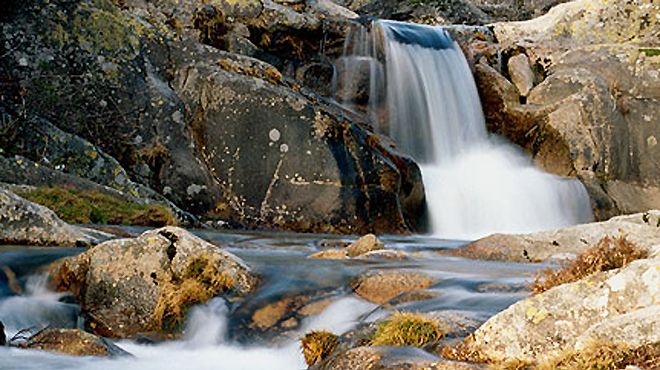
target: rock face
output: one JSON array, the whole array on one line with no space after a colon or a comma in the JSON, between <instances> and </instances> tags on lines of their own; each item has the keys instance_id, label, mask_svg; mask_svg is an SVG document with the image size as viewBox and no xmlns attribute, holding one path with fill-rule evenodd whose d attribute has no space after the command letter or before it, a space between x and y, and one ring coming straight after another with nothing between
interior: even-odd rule
<instances>
[{"instance_id":1,"label":"rock face","mask_svg":"<svg viewBox=\"0 0 660 370\"><path fill-rule=\"evenodd\" d=\"M39 332L33 336L27 339L25 343L18 345L22 348L34 349L52 351L74 356L98 356L102 357L113 356L128 355L128 353L115 345L108 340L77 329L51 329L49 328Z\"/></svg>"},{"instance_id":2,"label":"rock face","mask_svg":"<svg viewBox=\"0 0 660 370\"><path fill-rule=\"evenodd\" d=\"M70 225L58 218L53 211L45 207L30 202L9 191L0 188L0 244L34 245L47 246L62 246L93 245L110 238L109 234L93 230Z\"/></svg>"},{"instance_id":3,"label":"rock face","mask_svg":"<svg viewBox=\"0 0 660 370\"><path fill-rule=\"evenodd\" d=\"M635 261L622 269L594 274L577 282L558 286L534 297L518 302L489 320L464 342L470 352L476 352L482 360L499 361L514 359L533 362L550 358L565 350L578 350L595 340L621 341L634 348L646 344L657 343L660 339L660 285L660 260L656 258Z\"/></svg>"},{"instance_id":4,"label":"rock face","mask_svg":"<svg viewBox=\"0 0 660 370\"><path fill-rule=\"evenodd\" d=\"M2 85L0 115L4 116L0 144L3 155L21 155L43 166L106 185L129 195L154 198L156 194L205 219L247 228L278 228L286 230L360 233L375 232L403 233L415 229L424 204L423 186L417 164L380 141L360 120L290 79L296 76L310 82L309 71L324 70L330 82L327 56L339 51L346 25L356 14L328 1L282 3L263 0L240 2L212 1L162 1L156 6L148 2L116 2L108 0L52 1L47 8L32 0L8 7L0 42L12 44L12 52L0 55ZM24 178L20 170L9 178Z\"/></svg>"},{"instance_id":5,"label":"rock face","mask_svg":"<svg viewBox=\"0 0 660 370\"><path fill-rule=\"evenodd\" d=\"M121 239L103 243L78 256L55 263L51 271L51 277L56 288L61 291L71 291L80 303L83 312L88 319L87 325L95 334L112 337L129 337L142 333L165 333L178 331L187 310L191 305L203 302L219 294L226 294L237 297L243 296L255 290L258 279L239 259L196 237L181 228L166 227L146 232L134 239Z\"/></svg>"},{"instance_id":6,"label":"rock face","mask_svg":"<svg viewBox=\"0 0 660 370\"><path fill-rule=\"evenodd\" d=\"M378 304L383 304L400 294L420 289L425 289L437 282L432 278L422 273L407 271L380 271L375 273L370 273L360 276L353 281L351 285L357 295L368 301Z\"/></svg>"},{"instance_id":7,"label":"rock face","mask_svg":"<svg viewBox=\"0 0 660 370\"><path fill-rule=\"evenodd\" d=\"M604 222L586 224L560 229L520 235L495 234L478 240L460 249L442 252L469 258L523 262L534 262L572 258L601 239L606 236L615 237L621 234L625 235L627 239L642 249L650 250L654 246L660 244L660 211L654 210L648 212L616 217Z\"/></svg>"},{"instance_id":8,"label":"rock face","mask_svg":"<svg viewBox=\"0 0 660 370\"><path fill-rule=\"evenodd\" d=\"M658 4L652 1L579 0L557 6L544 16L527 22L498 23L493 26L501 59L482 53L481 63L475 70L489 129L505 136L526 149L533 157L536 163L548 171L563 176L577 177L588 187L596 217L602 220L621 213L632 213L660 207L660 148L657 144L660 127L660 76L657 72L660 65L660 58L657 54ZM527 92L528 82L521 88L521 69L517 66L525 58L529 60L537 85ZM508 65L509 71L497 71L497 65ZM637 21L646 17L650 19L648 24ZM507 74L515 84L507 82Z\"/></svg>"}]
</instances>

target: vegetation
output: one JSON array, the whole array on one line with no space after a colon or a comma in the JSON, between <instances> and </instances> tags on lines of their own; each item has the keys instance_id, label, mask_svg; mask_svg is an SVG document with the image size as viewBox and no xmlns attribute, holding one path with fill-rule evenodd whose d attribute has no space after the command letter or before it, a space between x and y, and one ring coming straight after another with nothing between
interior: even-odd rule
<instances>
[{"instance_id":1,"label":"vegetation","mask_svg":"<svg viewBox=\"0 0 660 370\"><path fill-rule=\"evenodd\" d=\"M491 365L488 369L495 370L613 370L622 369L632 365L644 369L656 369L660 367L660 342L644 345L634 349L622 344L617 344L605 341L593 341L581 351L566 351L556 357L537 365L525 361L513 360L500 364Z\"/></svg>"},{"instance_id":2,"label":"vegetation","mask_svg":"<svg viewBox=\"0 0 660 370\"><path fill-rule=\"evenodd\" d=\"M173 213L168 207L158 204L143 205L129 202L95 190L81 190L69 188L39 187L32 190L16 192L21 196L33 202L51 208L63 221L71 223L117 224L148 226L156 227L176 224L176 219Z\"/></svg>"},{"instance_id":3,"label":"vegetation","mask_svg":"<svg viewBox=\"0 0 660 370\"><path fill-rule=\"evenodd\" d=\"M415 314L410 312L396 312L389 318L378 325L376 332L371 341L371 345L415 346L420 347L426 344L435 342L443 338L444 332L437 321L425 317L419 314Z\"/></svg>"},{"instance_id":4,"label":"vegetation","mask_svg":"<svg viewBox=\"0 0 660 370\"><path fill-rule=\"evenodd\" d=\"M647 257L647 251L640 249L633 243L626 239L625 234L615 238L606 236L593 246L583 252L574 260L562 264L560 268L556 270L552 269L543 269L531 284L531 288L534 293L541 293L559 285L576 281L596 272L606 271L621 268L634 260Z\"/></svg>"},{"instance_id":5,"label":"vegetation","mask_svg":"<svg viewBox=\"0 0 660 370\"><path fill-rule=\"evenodd\" d=\"M304 335L304 336L300 338L302 348L305 360L308 366L311 366L319 362L334 352L340 343L337 335L327 331L320 330L318 331L313 331Z\"/></svg>"},{"instance_id":6,"label":"vegetation","mask_svg":"<svg viewBox=\"0 0 660 370\"><path fill-rule=\"evenodd\" d=\"M219 270L214 260L208 256L199 256L192 259L181 276L174 276L168 281L160 281L161 293L155 309L155 320L165 329L176 329L186 316L188 310L192 305L205 302L217 295L230 289L234 284L234 279L223 271Z\"/></svg>"}]
</instances>

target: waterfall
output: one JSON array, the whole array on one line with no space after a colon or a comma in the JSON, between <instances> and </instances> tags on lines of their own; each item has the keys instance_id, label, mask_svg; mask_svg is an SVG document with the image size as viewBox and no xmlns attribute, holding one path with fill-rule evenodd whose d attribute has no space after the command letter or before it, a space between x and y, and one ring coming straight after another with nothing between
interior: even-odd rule
<instances>
[{"instance_id":1,"label":"waterfall","mask_svg":"<svg viewBox=\"0 0 660 370\"><path fill-rule=\"evenodd\" d=\"M537 168L521 150L497 136L487 132L477 89L468 64L459 46L443 28L390 21L376 21L370 27L355 31L347 38L343 57L336 62L340 76L337 82L337 98L350 108L364 111L378 131L389 135L404 153L411 154L421 165L433 233L444 238L473 239L497 232L522 233L567 226L592 220L590 202L585 189L580 181L547 174Z\"/></svg>"}]
</instances>

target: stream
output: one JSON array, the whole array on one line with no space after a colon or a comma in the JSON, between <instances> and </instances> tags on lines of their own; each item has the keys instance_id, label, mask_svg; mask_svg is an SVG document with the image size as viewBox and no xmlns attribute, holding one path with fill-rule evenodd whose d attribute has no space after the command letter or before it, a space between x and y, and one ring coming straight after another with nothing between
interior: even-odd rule
<instances>
[{"instance_id":1,"label":"stream","mask_svg":"<svg viewBox=\"0 0 660 370\"><path fill-rule=\"evenodd\" d=\"M142 341L117 341L116 345L133 355L109 358L71 357L42 351L0 347L0 369L223 369L306 369L297 338L309 330L324 329L341 335L361 322L369 322L385 316L389 310L400 309L423 312L449 311L463 315L479 323L527 295L524 285L541 265L480 261L444 256L434 251L462 246L465 242L439 239L428 236L382 236L387 249L398 249L406 252L412 257L403 261L346 261L307 259L306 256L323 249L324 245L353 240L342 236L263 232L223 232L195 231L196 234L238 256L263 277L263 282L258 291L243 301L231 304L219 297L190 310L184 333L179 340L157 343ZM23 329L30 328L34 331L48 326L66 328L83 327L79 306L67 295L49 291L46 286L44 268L55 259L80 253L84 249L0 246L0 266L6 266L14 272L22 290L21 294L14 293L5 274L0 274L0 319L5 325L8 339ZM439 294L435 297L423 301L402 303L386 309L361 299L348 288L349 281L363 272L389 269L423 271L439 280L431 289ZM254 309L288 295L319 291L327 292L333 301L320 313L304 318L298 327L290 333L267 340L249 333L244 321ZM142 230L126 228L134 233Z\"/></svg>"}]
</instances>

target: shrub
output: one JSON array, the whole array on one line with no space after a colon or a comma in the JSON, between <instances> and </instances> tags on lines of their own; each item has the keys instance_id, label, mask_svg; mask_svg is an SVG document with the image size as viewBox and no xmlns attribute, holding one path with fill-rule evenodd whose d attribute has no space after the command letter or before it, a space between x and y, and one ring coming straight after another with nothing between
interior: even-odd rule
<instances>
[{"instance_id":1,"label":"shrub","mask_svg":"<svg viewBox=\"0 0 660 370\"><path fill-rule=\"evenodd\" d=\"M531 288L534 293L541 293L559 285L576 281L596 272L606 271L620 268L637 259L646 258L648 254L647 251L640 249L623 235L613 238L607 236L603 238L596 244L583 252L574 260L563 263L559 269L545 269L540 272L531 284Z\"/></svg>"},{"instance_id":2,"label":"shrub","mask_svg":"<svg viewBox=\"0 0 660 370\"><path fill-rule=\"evenodd\" d=\"M319 362L334 352L340 343L337 335L327 331L318 330L320 331L313 331L304 335L304 336L300 338L302 351L306 362L309 367Z\"/></svg>"},{"instance_id":3,"label":"shrub","mask_svg":"<svg viewBox=\"0 0 660 370\"><path fill-rule=\"evenodd\" d=\"M22 191L17 193L31 202L40 204L51 209L63 220L68 223L99 224L116 224L135 225L156 227L168 225L176 225L176 219L172 211L166 206L159 204L139 204L126 201L114 196L94 190L82 190L70 188L52 187L38 187L32 190Z\"/></svg>"},{"instance_id":4,"label":"shrub","mask_svg":"<svg viewBox=\"0 0 660 370\"><path fill-rule=\"evenodd\" d=\"M396 312L386 320L378 324L375 334L371 341L371 345L415 346L420 347L426 344L435 342L443 338L444 332L437 321L425 317L421 315L408 312Z\"/></svg>"}]
</instances>

